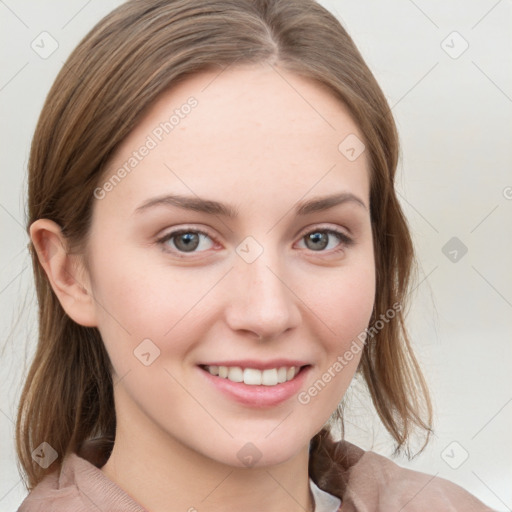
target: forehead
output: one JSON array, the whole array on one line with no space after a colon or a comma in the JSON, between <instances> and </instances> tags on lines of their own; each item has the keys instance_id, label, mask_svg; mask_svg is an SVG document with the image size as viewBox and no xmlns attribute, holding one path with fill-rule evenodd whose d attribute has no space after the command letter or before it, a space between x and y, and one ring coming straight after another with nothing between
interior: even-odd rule
<instances>
[{"instance_id":1,"label":"forehead","mask_svg":"<svg viewBox=\"0 0 512 512\"><path fill-rule=\"evenodd\" d=\"M290 73L279 67L262 64L255 66L240 66L219 71L202 72L187 78L162 94L146 113L143 119L120 146L104 177L103 184L116 174L121 174L106 199L134 208L137 201L165 192L184 193L220 199L228 195L249 205L263 194L266 201L296 202L311 191L312 195L350 190L367 200L369 183L366 155L364 151L355 159L349 159L343 151L346 140L362 144L363 136L343 102L324 86L310 79Z\"/></svg>"}]
</instances>

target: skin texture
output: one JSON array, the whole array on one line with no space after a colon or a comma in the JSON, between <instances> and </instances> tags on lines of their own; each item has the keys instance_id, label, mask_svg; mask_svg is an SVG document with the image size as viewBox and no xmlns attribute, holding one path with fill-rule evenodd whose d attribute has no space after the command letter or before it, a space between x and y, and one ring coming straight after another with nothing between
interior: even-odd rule
<instances>
[{"instance_id":1,"label":"skin texture","mask_svg":"<svg viewBox=\"0 0 512 512\"><path fill-rule=\"evenodd\" d=\"M312 511L307 472L309 441L327 421L342 398L356 370L360 352L307 404L300 404L296 395L273 407L257 408L237 403L206 381L197 364L217 360L298 358L312 365L301 391L307 390L350 346L353 340L368 326L375 294L375 268L369 208L369 172L366 151L351 162L337 148L348 134L362 136L343 103L318 83L284 71L281 67L265 64L197 74L162 95L118 150L99 186L107 181L153 133L154 129L192 96L199 103L116 185L95 202L86 259L65 252L66 242L55 223L44 218L31 225L31 236L53 288L68 315L81 325L98 326L113 365L117 429L114 451L102 471L151 512L183 510ZM170 193L227 202L239 211L234 219L162 205L134 213L147 200ZM302 217L294 214L295 203L337 192L349 192L361 199L365 206L352 201ZM194 252L180 251L173 241L157 241L175 229L206 230ZM304 235L335 228L353 239L354 245L346 246L334 235L329 235L327 247L308 242ZM157 347L160 355L147 367L133 353L145 338ZM264 251L250 264L235 250L250 235ZM258 449L260 460L249 468L236 455L249 441Z\"/></svg>"}]
</instances>

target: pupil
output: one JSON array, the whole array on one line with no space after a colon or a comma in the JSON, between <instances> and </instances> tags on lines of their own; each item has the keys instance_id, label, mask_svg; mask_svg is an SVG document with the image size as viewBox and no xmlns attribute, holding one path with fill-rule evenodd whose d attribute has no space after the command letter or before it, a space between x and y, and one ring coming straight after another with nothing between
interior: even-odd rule
<instances>
[{"instance_id":1,"label":"pupil","mask_svg":"<svg viewBox=\"0 0 512 512\"><path fill-rule=\"evenodd\" d=\"M178 244L178 248L187 250L188 251L194 250L197 246L198 240L198 235L193 233L185 233L178 237ZM181 243L183 243L183 247L179 247Z\"/></svg>"},{"instance_id":2,"label":"pupil","mask_svg":"<svg viewBox=\"0 0 512 512\"><path fill-rule=\"evenodd\" d=\"M315 232L317 233L310 234L308 238L309 238L309 240L313 242L313 244L320 244L320 247L317 245L312 248L316 249L321 248L319 249L325 248L327 244L327 234L325 233Z\"/></svg>"}]
</instances>

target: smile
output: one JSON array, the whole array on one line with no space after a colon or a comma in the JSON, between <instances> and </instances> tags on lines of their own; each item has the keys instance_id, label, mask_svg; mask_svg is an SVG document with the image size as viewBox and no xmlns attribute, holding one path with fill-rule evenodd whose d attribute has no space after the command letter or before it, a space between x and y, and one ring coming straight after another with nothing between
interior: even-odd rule
<instances>
[{"instance_id":1,"label":"smile","mask_svg":"<svg viewBox=\"0 0 512 512\"><path fill-rule=\"evenodd\" d=\"M261 370L254 368L243 368L239 366L230 366L205 365L201 367L212 375L227 379L238 383L242 382L247 385L255 386L256 385L273 386L290 381L299 373L301 367L295 366L288 367L284 366L277 368L272 368Z\"/></svg>"},{"instance_id":2,"label":"smile","mask_svg":"<svg viewBox=\"0 0 512 512\"><path fill-rule=\"evenodd\" d=\"M205 381L211 386L225 396L247 407L256 408L276 406L290 399L304 387L305 380L312 369L312 365L297 361L291 362L280 361L270 362L264 364L252 361L244 361L237 364L199 364L198 368ZM254 366L261 366L255 369Z\"/></svg>"}]
</instances>

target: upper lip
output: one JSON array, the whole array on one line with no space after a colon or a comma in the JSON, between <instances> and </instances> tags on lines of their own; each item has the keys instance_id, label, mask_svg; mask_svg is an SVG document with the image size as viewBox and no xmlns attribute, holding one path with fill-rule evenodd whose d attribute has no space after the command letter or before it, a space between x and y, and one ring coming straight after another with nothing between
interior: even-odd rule
<instances>
[{"instance_id":1,"label":"upper lip","mask_svg":"<svg viewBox=\"0 0 512 512\"><path fill-rule=\"evenodd\" d=\"M220 366L233 367L250 368L263 370L268 369L284 367L293 367L291 366L300 367L311 364L305 361L286 359L276 359L268 361L262 361L245 359L243 360L217 361L199 364L199 366Z\"/></svg>"}]
</instances>

